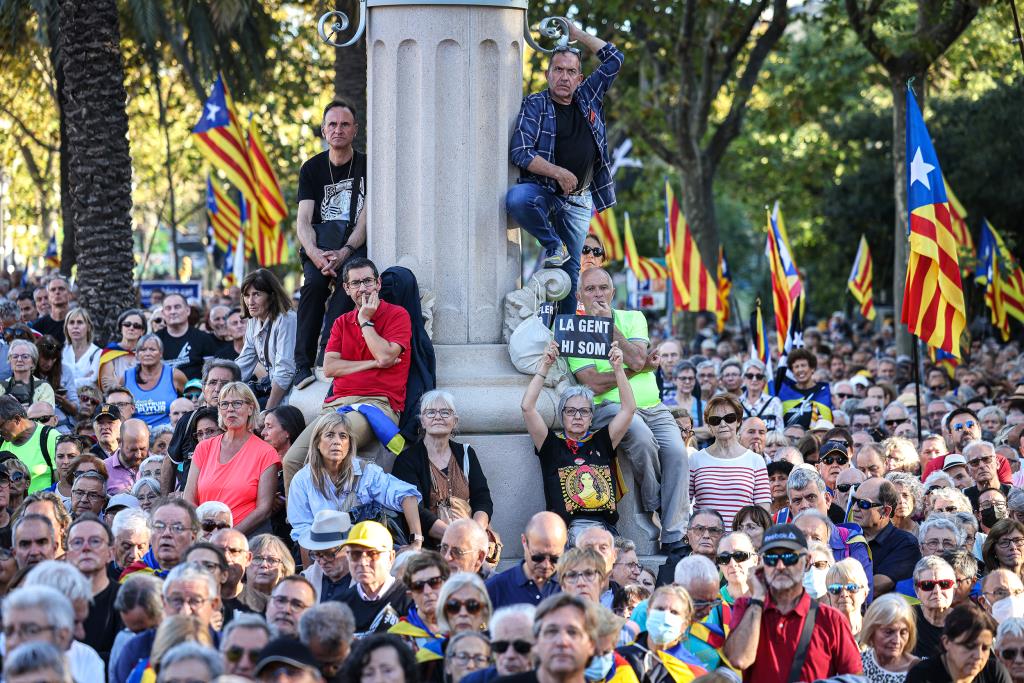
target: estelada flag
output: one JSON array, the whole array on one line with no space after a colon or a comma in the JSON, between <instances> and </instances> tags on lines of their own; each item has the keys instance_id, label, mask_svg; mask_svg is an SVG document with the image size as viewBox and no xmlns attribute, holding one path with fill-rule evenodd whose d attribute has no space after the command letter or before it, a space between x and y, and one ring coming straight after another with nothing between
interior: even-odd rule
<instances>
[{"instance_id":1,"label":"estelada flag","mask_svg":"<svg viewBox=\"0 0 1024 683\"><path fill-rule=\"evenodd\" d=\"M901 319L910 331L930 346L944 350L956 357L960 357L960 337L966 325L965 305L952 218L938 160L926 126L912 90L907 88L906 150L909 221L909 254Z\"/></svg>"},{"instance_id":2,"label":"estelada flag","mask_svg":"<svg viewBox=\"0 0 1024 683\"><path fill-rule=\"evenodd\" d=\"M208 220L213 230L214 243L217 249L223 252L227 252L231 246L236 243L241 229L241 219L239 206L216 184L215 185L208 173L207 178L206 199Z\"/></svg>"},{"instance_id":3,"label":"estelada flag","mask_svg":"<svg viewBox=\"0 0 1024 683\"><path fill-rule=\"evenodd\" d=\"M872 258L866 238L862 235L857 254L848 281L848 287L854 297L860 305L861 314L868 320L874 320L876 316L873 300L873 267Z\"/></svg>"}]
</instances>

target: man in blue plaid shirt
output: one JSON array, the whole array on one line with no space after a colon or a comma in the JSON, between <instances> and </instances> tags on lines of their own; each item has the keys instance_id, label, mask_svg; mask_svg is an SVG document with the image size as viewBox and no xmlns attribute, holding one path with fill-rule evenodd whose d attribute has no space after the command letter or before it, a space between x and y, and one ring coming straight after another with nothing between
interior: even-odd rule
<instances>
[{"instance_id":1,"label":"man in blue plaid shirt","mask_svg":"<svg viewBox=\"0 0 1024 683\"><path fill-rule=\"evenodd\" d=\"M559 313L576 313L576 293L581 254L592 214L614 205L615 200L602 99L622 66L624 56L615 46L585 32L569 22L569 41L576 41L597 54L602 64L584 80L580 50L566 46L555 49L547 70L548 89L525 96L510 142L510 159L522 172L519 182L506 195L506 208L513 219L540 242L544 249L544 266L560 267L568 273L572 284L570 294L559 303Z\"/></svg>"}]
</instances>

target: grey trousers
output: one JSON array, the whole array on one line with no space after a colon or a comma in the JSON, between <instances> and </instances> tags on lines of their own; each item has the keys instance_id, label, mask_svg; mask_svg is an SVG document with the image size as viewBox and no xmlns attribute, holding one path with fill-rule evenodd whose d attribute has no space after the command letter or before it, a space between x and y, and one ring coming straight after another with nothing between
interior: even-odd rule
<instances>
[{"instance_id":1,"label":"grey trousers","mask_svg":"<svg viewBox=\"0 0 1024 683\"><path fill-rule=\"evenodd\" d=\"M664 545L682 540L689 520L689 472L687 452L679 428L667 407L659 403L650 409L638 409L627 432L618 447L626 456L633 470L638 490L638 505L646 512L660 511L662 528L661 541ZM596 407L593 423L595 428L605 427L621 409L621 403L605 402Z\"/></svg>"}]
</instances>

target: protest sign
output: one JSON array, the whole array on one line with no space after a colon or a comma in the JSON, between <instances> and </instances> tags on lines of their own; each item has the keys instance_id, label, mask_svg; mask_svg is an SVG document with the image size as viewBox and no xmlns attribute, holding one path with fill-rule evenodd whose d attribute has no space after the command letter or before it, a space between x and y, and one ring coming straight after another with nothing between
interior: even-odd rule
<instances>
[{"instance_id":1,"label":"protest sign","mask_svg":"<svg viewBox=\"0 0 1024 683\"><path fill-rule=\"evenodd\" d=\"M613 319L609 317L570 315L556 315L554 332L560 355L564 357L607 359L610 353L613 334Z\"/></svg>"}]
</instances>

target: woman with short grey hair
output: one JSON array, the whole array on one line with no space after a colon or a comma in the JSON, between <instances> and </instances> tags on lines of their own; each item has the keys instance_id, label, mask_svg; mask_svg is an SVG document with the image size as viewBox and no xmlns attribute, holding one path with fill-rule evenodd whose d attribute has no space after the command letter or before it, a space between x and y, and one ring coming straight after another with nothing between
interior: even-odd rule
<instances>
[{"instance_id":1,"label":"woman with short grey hair","mask_svg":"<svg viewBox=\"0 0 1024 683\"><path fill-rule=\"evenodd\" d=\"M923 487L919 479L913 475L903 471L890 471L884 477L896 487L899 494L899 501L892 513L892 523L898 528L916 534L918 526L913 517L919 514L923 503Z\"/></svg>"},{"instance_id":2,"label":"woman with short grey hair","mask_svg":"<svg viewBox=\"0 0 1024 683\"><path fill-rule=\"evenodd\" d=\"M438 628L442 632L453 634L463 631L482 631L486 628L493 610L491 601L484 583L477 574L466 572L457 572L450 576L441 589L436 607Z\"/></svg>"},{"instance_id":3,"label":"woman with short grey hair","mask_svg":"<svg viewBox=\"0 0 1024 683\"><path fill-rule=\"evenodd\" d=\"M6 381L0 382L0 395L8 394L14 396L27 409L32 403L43 402L55 407L55 396L53 387L45 380L35 376L39 357L39 351L36 345L23 339L16 339L10 343L8 350L8 359L12 374Z\"/></svg>"},{"instance_id":4,"label":"woman with short grey hair","mask_svg":"<svg viewBox=\"0 0 1024 683\"><path fill-rule=\"evenodd\" d=\"M70 668L63 653L50 643L45 641L33 641L20 646L6 656L3 667L4 678L9 681L20 680L32 680L45 681L49 683L73 683Z\"/></svg>"},{"instance_id":5,"label":"woman with short grey hair","mask_svg":"<svg viewBox=\"0 0 1024 683\"><path fill-rule=\"evenodd\" d=\"M994 643L994 648L999 659L1007 670L1013 683L1024 683L1024 618L1009 618L999 624Z\"/></svg>"},{"instance_id":6,"label":"woman with short grey hair","mask_svg":"<svg viewBox=\"0 0 1024 683\"><path fill-rule=\"evenodd\" d=\"M210 681L223 674L223 661L220 654L216 650L194 642L185 642L177 645L168 650L160 659L157 683L165 683L170 681L191 680Z\"/></svg>"}]
</instances>

